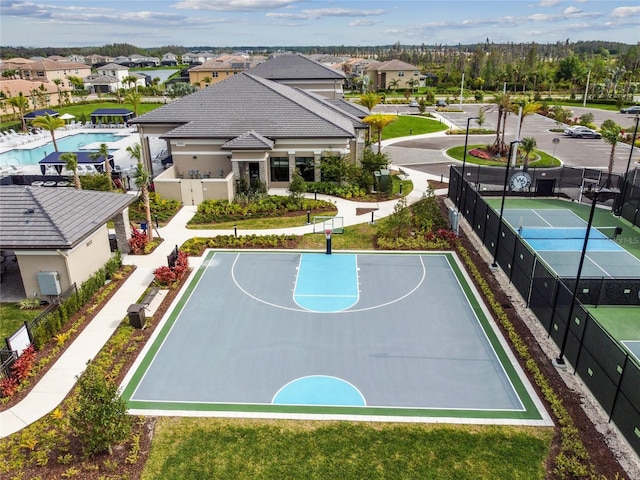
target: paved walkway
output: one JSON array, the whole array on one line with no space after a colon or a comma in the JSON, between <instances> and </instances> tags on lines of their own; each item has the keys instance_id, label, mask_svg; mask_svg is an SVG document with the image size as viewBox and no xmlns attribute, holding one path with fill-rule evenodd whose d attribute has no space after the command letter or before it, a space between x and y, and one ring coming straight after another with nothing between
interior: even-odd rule
<instances>
[{"instance_id":1,"label":"paved walkway","mask_svg":"<svg viewBox=\"0 0 640 480\"><path fill-rule=\"evenodd\" d=\"M123 263L138 267L125 283L99 312L25 398L12 408L0 413L0 437L5 437L29 425L46 415L58 406L74 386L77 376L83 372L88 361L94 358L126 316L129 305L136 303L153 279L153 270L166 263L166 258L174 247L193 237L209 237L217 235L232 234L234 230L194 230L186 228L186 224L196 211L196 207L184 206L168 225L159 229L159 234L165 240L152 254L145 256L124 256ZM318 194L318 199L333 201L338 209L338 216L344 217L344 226L366 223L372 219L370 214L356 215L356 208L378 208L374 213L374 220L391 215L398 200L377 203L355 202ZM418 201L427 189L427 179L440 180L438 177L406 168L402 169L413 182L413 191L406 197L408 205ZM300 227L253 231L241 230L238 234L292 234L301 235L313 232L313 225L305 225ZM190 257L191 267L198 267L203 258ZM284 189L279 190L273 189L270 194L286 194Z\"/></svg>"}]
</instances>

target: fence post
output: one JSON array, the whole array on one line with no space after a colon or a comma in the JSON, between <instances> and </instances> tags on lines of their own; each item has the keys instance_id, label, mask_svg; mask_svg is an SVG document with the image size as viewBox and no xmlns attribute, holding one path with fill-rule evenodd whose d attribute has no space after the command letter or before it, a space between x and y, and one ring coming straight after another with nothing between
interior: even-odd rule
<instances>
[{"instance_id":1,"label":"fence post","mask_svg":"<svg viewBox=\"0 0 640 480\"><path fill-rule=\"evenodd\" d=\"M621 374L618 382L616 386L616 390L613 401L608 421L611 422L620 391L620 386L626 370L627 365L629 357L628 352L625 357L625 360L623 365Z\"/></svg>"}]
</instances>

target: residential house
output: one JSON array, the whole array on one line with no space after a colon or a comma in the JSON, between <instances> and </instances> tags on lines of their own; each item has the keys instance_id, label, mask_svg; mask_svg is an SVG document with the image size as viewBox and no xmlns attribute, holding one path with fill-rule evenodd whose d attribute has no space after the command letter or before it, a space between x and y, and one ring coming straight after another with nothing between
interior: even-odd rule
<instances>
[{"instance_id":1,"label":"residential house","mask_svg":"<svg viewBox=\"0 0 640 480\"><path fill-rule=\"evenodd\" d=\"M31 108L35 109L50 106L59 106L62 102L62 97L65 92L71 92L74 88L67 86L58 86L51 82L32 81L19 79L2 79L0 82L0 91L8 98L18 97L21 94L29 99ZM0 105L0 112L3 114L16 114L8 102L3 102Z\"/></svg>"},{"instance_id":2,"label":"residential house","mask_svg":"<svg viewBox=\"0 0 640 480\"><path fill-rule=\"evenodd\" d=\"M15 259L18 268L17 276L24 289L24 297L37 297L48 300L52 294L50 288L58 288L62 293L74 283L79 286L107 262L111 255L111 249L107 222L114 221L118 246L123 253L129 252L130 225L128 214L128 206L137 198L131 195L66 188L21 186L0 186L0 247L3 263Z\"/></svg>"},{"instance_id":3,"label":"residential house","mask_svg":"<svg viewBox=\"0 0 640 480\"><path fill-rule=\"evenodd\" d=\"M113 59L113 63L119 64L131 68L152 67L156 67L160 65L160 59L156 57L144 56L137 54L133 54L129 56L120 56Z\"/></svg>"},{"instance_id":4,"label":"residential house","mask_svg":"<svg viewBox=\"0 0 640 480\"><path fill-rule=\"evenodd\" d=\"M372 62L367 69L367 74L370 80L370 90L378 91L391 89L395 81L397 81L397 88L402 89L413 88L417 88L420 83L420 69L413 65L407 63L400 60L395 59L385 62Z\"/></svg>"},{"instance_id":5,"label":"residential house","mask_svg":"<svg viewBox=\"0 0 640 480\"><path fill-rule=\"evenodd\" d=\"M180 63L179 62L178 56L172 53L167 53L162 56L161 61L161 65L166 66L176 66Z\"/></svg>"},{"instance_id":6,"label":"residential house","mask_svg":"<svg viewBox=\"0 0 640 480\"><path fill-rule=\"evenodd\" d=\"M188 52L182 55L182 63L190 65L197 65L202 64L211 59L215 58L215 56L212 52L206 51L202 51L198 52Z\"/></svg>"},{"instance_id":7,"label":"residential house","mask_svg":"<svg viewBox=\"0 0 640 480\"><path fill-rule=\"evenodd\" d=\"M66 77L71 76L83 78L91 74L91 67L85 64L69 62L59 62L48 60L44 60L39 62L25 63L18 68L18 72L20 77L26 80L35 80L43 82L50 82L57 79L62 81L62 86L73 87L72 83Z\"/></svg>"},{"instance_id":8,"label":"residential house","mask_svg":"<svg viewBox=\"0 0 640 480\"><path fill-rule=\"evenodd\" d=\"M207 199L233 199L236 181L243 179L247 181L260 180L270 187L287 187L294 171L298 169L307 181L319 181L321 177L320 164L323 157L330 155L342 155L355 163L359 162L364 151L368 128L361 120L368 112L340 99L327 99L315 93L279 83L254 74L251 69L237 74L188 96L134 119L130 123L137 125L147 167L151 171L149 139L155 136L166 140L172 166L154 179L154 189L164 197L178 200L187 205L196 205ZM301 67L310 67L313 77L317 79L316 64L297 56ZM326 67L322 67L331 86L334 78ZM307 84L316 88L318 82Z\"/></svg>"},{"instance_id":9,"label":"residential house","mask_svg":"<svg viewBox=\"0 0 640 480\"><path fill-rule=\"evenodd\" d=\"M300 54L284 54L273 58L252 68L250 73L291 87L313 92L328 98L340 98L344 96L343 86L346 76L343 72L326 66Z\"/></svg>"},{"instance_id":10,"label":"residential house","mask_svg":"<svg viewBox=\"0 0 640 480\"><path fill-rule=\"evenodd\" d=\"M92 66L97 67L108 64L113 62L113 57L94 54L85 57L85 63L86 63Z\"/></svg>"},{"instance_id":11,"label":"residential house","mask_svg":"<svg viewBox=\"0 0 640 480\"><path fill-rule=\"evenodd\" d=\"M188 70L189 76L189 83L193 85L198 85L202 88L216 83L252 67L256 65L241 56L235 56L223 55L207 61L201 65L194 66Z\"/></svg>"}]
</instances>

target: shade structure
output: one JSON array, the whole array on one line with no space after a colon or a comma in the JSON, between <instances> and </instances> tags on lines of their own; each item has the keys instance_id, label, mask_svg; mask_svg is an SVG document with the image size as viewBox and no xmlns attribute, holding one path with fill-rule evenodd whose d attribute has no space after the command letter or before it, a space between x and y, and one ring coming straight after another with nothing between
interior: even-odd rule
<instances>
[{"instance_id":1,"label":"shade structure","mask_svg":"<svg viewBox=\"0 0 640 480\"><path fill-rule=\"evenodd\" d=\"M32 120L38 117L47 115L47 114L53 117L55 117L59 116L59 112L49 109L40 109L42 110L37 110L29 113L24 116L25 120Z\"/></svg>"},{"instance_id":2,"label":"shade structure","mask_svg":"<svg viewBox=\"0 0 640 480\"><path fill-rule=\"evenodd\" d=\"M69 120L75 118L75 116L71 114L67 113L65 113L58 117L64 120Z\"/></svg>"},{"instance_id":3,"label":"shade structure","mask_svg":"<svg viewBox=\"0 0 640 480\"><path fill-rule=\"evenodd\" d=\"M94 159L90 156L95 152L82 151L84 152L73 152L77 157L78 165L87 166L89 165L94 167L97 172L105 172L105 159L103 155ZM40 168L42 173L45 174L48 167L53 167L60 174L66 165L65 161L60 159L61 155L69 152L52 152L39 162ZM115 167L113 156L109 154L108 159L109 163L112 169Z\"/></svg>"},{"instance_id":4,"label":"shade structure","mask_svg":"<svg viewBox=\"0 0 640 480\"><path fill-rule=\"evenodd\" d=\"M98 109L91 113L91 122L94 124L98 124L102 123L104 118L108 122L115 120L122 123L126 122L134 117L134 112L130 110L123 108L104 108Z\"/></svg>"}]
</instances>

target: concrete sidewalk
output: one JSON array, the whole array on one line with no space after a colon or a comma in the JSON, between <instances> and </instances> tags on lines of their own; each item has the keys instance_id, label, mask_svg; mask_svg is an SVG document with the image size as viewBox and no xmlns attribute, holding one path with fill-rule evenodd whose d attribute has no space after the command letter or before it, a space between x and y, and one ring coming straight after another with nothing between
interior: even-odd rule
<instances>
[{"instance_id":1,"label":"concrete sidewalk","mask_svg":"<svg viewBox=\"0 0 640 480\"><path fill-rule=\"evenodd\" d=\"M136 266L136 270L61 356L24 399L12 408L0 413L0 439L20 430L46 415L58 406L74 386L77 376L83 372L88 361L94 358L126 316L128 307L137 301L153 280L153 270L166 263L166 258L175 246L180 245L190 238L232 234L234 230L199 230L187 229L186 225L196 211L196 206L184 206L167 226L158 229L164 241L152 254L144 256L125 255L122 263ZM333 202L338 210L337 215L343 217L345 227L371 221L371 214L356 215L357 208L375 208L374 219L384 218L393 212L398 199L379 203L357 202L317 194L317 198ZM440 180L436 176L409 169L402 168L413 183L413 190L405 197L409 205L418 201L428 189L427 179ZM240 235L292 234L301 235L313 232L313 224L297 227L268 230L241 230ZM191 258L189 264L197 268L202 258ZM286 194L286 190L274 190L270 194Z\"/></svg>"}]
</instances>

